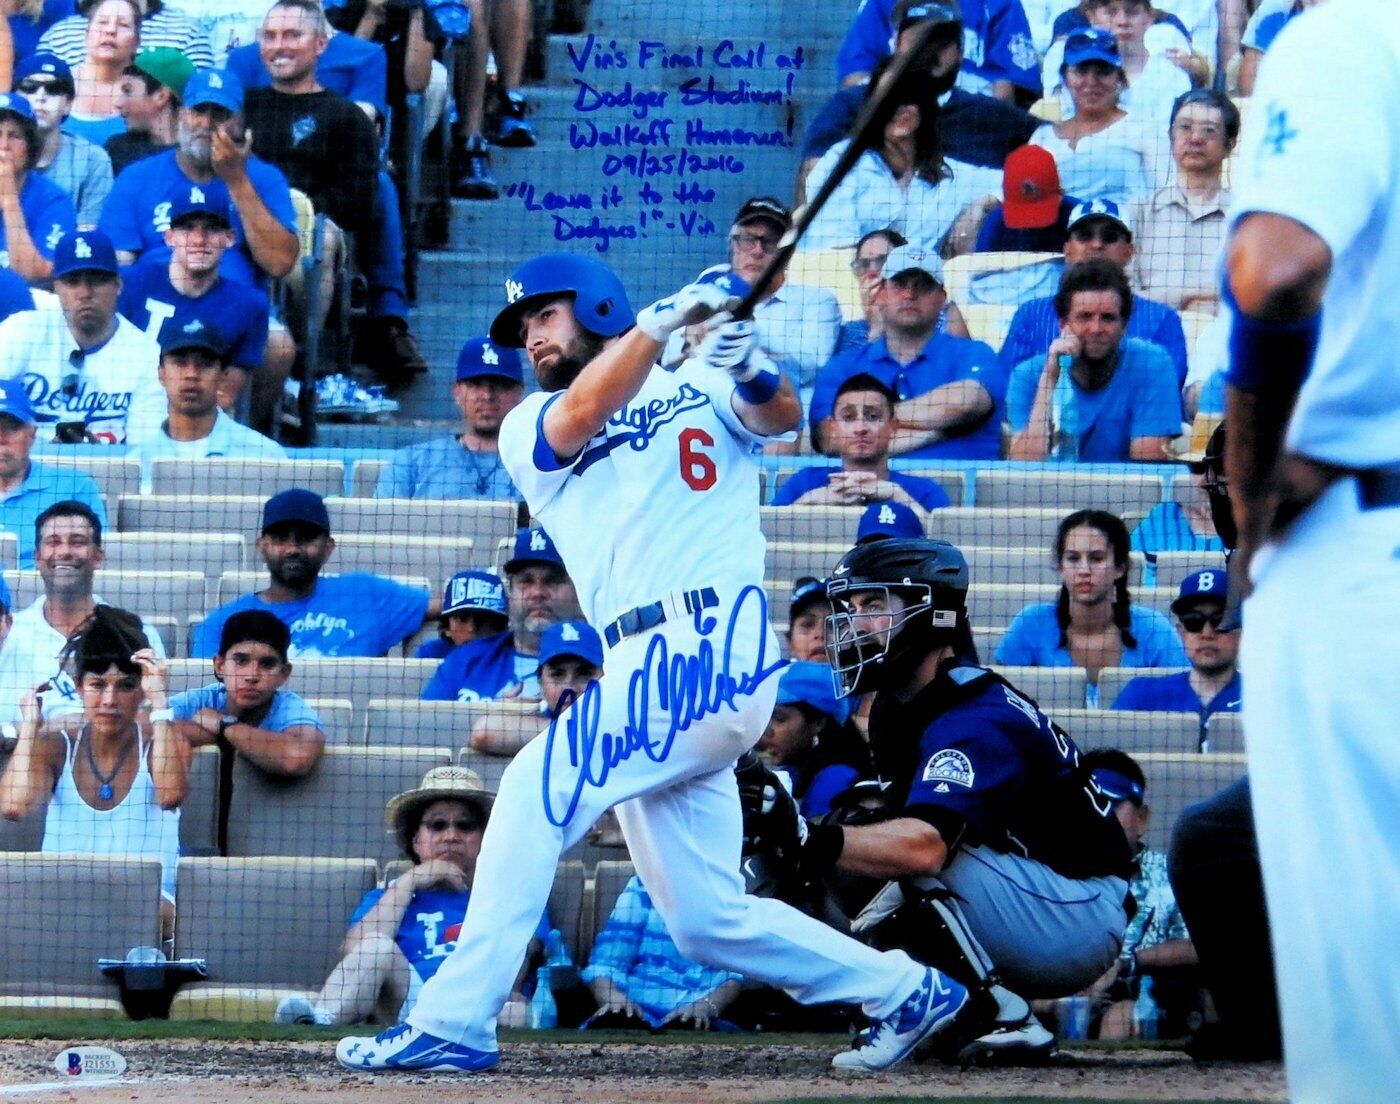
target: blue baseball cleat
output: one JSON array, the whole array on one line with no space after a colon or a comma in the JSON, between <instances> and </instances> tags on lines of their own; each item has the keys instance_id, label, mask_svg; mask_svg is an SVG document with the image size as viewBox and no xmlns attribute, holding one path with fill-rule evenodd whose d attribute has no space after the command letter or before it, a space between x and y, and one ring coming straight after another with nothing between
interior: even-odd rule
<instances>
[{"instance_id":1,"label":"blue baseball cleat","mask_svg":"<svg viewBox=\"0 0 1400 1104\"><path fill-rule=\"evenodd\" d=\"M337 1061L348 1069L371 1072L389 1070L462 1073L479 1072L494 1068L499 1062L499 1052L478 1050L431 1035L405 1022L388 1028L376 1036L348 1036L340 1040L336 1050Z\"/></svg>"},{"instance_id":2,"label":"blue baseball cleat","mask_svg":"<svg viewBox=\"0 0 1400 1104\"><path fill-rule=\"evenodd\" d=\"M953 1023L970 999L968 990L959 983L929 968L921 984L892 1015L861 1036L852 1050L836 1055L832 1063L835 1069L851 1072L873 1072L883 1070L905 1059L932 1037Z\"/></svg>"}]
</instances>

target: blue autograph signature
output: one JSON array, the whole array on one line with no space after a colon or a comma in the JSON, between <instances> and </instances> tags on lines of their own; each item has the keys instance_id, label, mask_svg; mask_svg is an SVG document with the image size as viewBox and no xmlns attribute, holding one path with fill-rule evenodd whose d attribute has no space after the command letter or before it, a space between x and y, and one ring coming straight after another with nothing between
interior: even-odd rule
<instances>
[{"instance_id":1,"label":"blue autograph signature","mask_svg":"<svg viewBox=\"0 0 1400 1104\"><path fill-rule=\"evenodd\" d=\"M542 793L546 815L551 823L562 828L572 820L586 787L604 787L612 770L638 752L659 764L668 758L676 737L700 720L724 707L737 711L737 699L751 694L785 665L781 657L767 663L768 605L763 589L750 585L741 591L730 614L718 669L713 641L702 638L696 655L671 654L666 638L658 633L650 639L642 665L631 675L628 690L628 721L621 735L599 731L601 692L598 682L591 682L562 719L552 718L546 736ZM566 742L569 768L576 773L563 812L556 811L551 796L551 771L560 730ZM756 635L759 647L747 671L734 672L733 643L746 613L750 620L744 631ZM664 732L650 731L652 708L670 716ZM716 618L700 615L700 636L709 637L718 624Z\"/></svg>"}]
</instances>

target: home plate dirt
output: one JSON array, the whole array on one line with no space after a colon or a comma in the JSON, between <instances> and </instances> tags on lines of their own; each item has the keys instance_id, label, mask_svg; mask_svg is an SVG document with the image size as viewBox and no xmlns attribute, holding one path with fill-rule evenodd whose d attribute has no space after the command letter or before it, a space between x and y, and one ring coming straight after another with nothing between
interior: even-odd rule
<instances>
[{"instance_id":1,"label":"home plate dirt","mask_svg":"<svg viewBox=\"0 0 1400 1104\"><path fill-rule=\"evenodd\" d=\"M334 1062L332 1037L325 1042L240 1043L175 1040L108 1042L128 1060L122 1084L62 1083L50 1064L64 1043L52 1041L0 1041L0 1101L159 1102L163 1104L274 1104L307 1095L338 1104L439 1104L450 1100L501 1104L709 1104L806 1099L929 1098L1011 1100L1026 1098L1104 1101L1286 1101L1284 1076L1278 1065L1195 1064L1175 1050L1082 1051L1049 1068L1030 1070L958 1070L931 1064L901 1067L885 1075L855 1079L833 1076L828 1064L840 1041L773 1045L705 1043L509 1043L503 1050L503 1065L491 1074L462 1077L415 1075L367 1076L345 1072Z\"/></svg>"}]
</instances>

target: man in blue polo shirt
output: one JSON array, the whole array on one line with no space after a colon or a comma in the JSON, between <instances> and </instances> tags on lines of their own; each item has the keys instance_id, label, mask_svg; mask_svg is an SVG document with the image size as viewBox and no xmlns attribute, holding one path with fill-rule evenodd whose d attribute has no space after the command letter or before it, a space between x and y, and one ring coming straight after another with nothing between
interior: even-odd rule
<instances>
[{"instance_id":1,"label":"man in blue polo shirt","mask_svg":"<svg viewBox=\"0 0 1400 1104\"><path fill-rule=\"evenodd\" d=\"M15 534L19 542L18 566L22 569L34 568L35 521L44 510L58 502L77 501L92 510L102 524L106 525L105 505L99 487L89 475L73 467L56 467L33 462L30 457L36 436L36 417L22 379L0 379L0 530Z\"/></svg>"},{"instance_id":2,"label":"man in blue polo shirt","mask_svg":"<svg viewBox=\"0 0 1400 1104\"><path fill-rule=\"evenodd\" d=\"M449 654L427 684L422 695L425 700L481 701L505 697L539 698L541 694L538 676L541 635L551 626L565 620L583 619L576 592L554 543L539 526L518 530L512 558L504 565L509 597L509 630L461 645Z\"/></svg>"},{"instance_id":3,"label":"man in blue polo shirt","mask_svg":"<svg viewBox=\"0 0 1400 1104\"><path fill-rule=\"evenodd\" d=\"M42 150L34 111L24 96L17 93L0 93L0 266L10 269L31 284L38 284L51 276L54 251L60 238L75 227L76 219L73 200L60 188L33 169Z\"/></svg>"},{"instance_id":4,"label":"man in blue polo shirt","mask_svg":"<svg viewBox=\"0 0 1400 1104\"><path fill-rule=\"evenodd\" d=\"M240 610L263 609L280 618L290 629L289 659L381 657L437 614L437 604L425 590L409 587L378 575L363 573L321 577L321 571L335 549L328 512L322 497L304 488L293 488L276 494L266 502L257 547L269 569L270 581L264 590L243 596L211 612L196 632L191 654L196 658L211 658L217 653L224 623Z\"/></svg>"},{"instance_id":5,"label":"man in blue polo shirt","mask_svg":"<svg viewBox=\"0 0 1400 1104\"><path fill-rule=\"evenodd\" d=\"M942 269L936 256L907 245L891 250L874 297L884 325L883 336L861 348L837 354L818 374L809 413L814 443L820 451L831 451L826 420L832 416L838 389L851 376L865 373L891 389L897 395L896 419L902 428L891 442L890 453L908 459L997 459L1000 455L1000 409L1005 391L1005 376L993 351L984 343L937 333Z\"/></svg>"},{"instance_id":6,"label":"man in blue polo shirt","mask_svg":"<svg viewBox=\"0 0 1400 1104\"><path fill-rule=\"evenodd\" d=\"M131 264L139 257L164 263L171 253L165 237L175 196L199 184L210 206L227 211L236 247L225 252L220 269L227 278L261 286L267 278L280 278L290 272L299 254L296 216L286 178L278 169L251 154L251 142L242 125L243 89L234 76L221 70L199 70L188 80L178 120L177 147L132 163L117 177L104 209L100 227L112 238L122 264Z\"/></svg>"},{"instance_id":7,"label":"man in blue polo shirt","mask_svg":"<svg viewBox=\"0 0 1400 1104\"><path fill-rule=\"evenodd\" d=\"M1067 270L1053 302L1062 328L1047 350L1025 360L1013 370L1007 393L1007 414L1013 432L1007 457L1014 460L1081 462L1166 461L1166 444L1181 432L1181 400L1171 363L1159 347L1124 335L1135 304L1124 272L1109 261L1090 261Z\"/></svg>"},{"instance_id":8,"label":"man in blue polo shirt","mask_svg":"<svg viewBox=\"0 0 1400 1104\"><path fill-rule=\"evenodd\" d=\"M167 262L145 258L127 270L117 305L120 313L160 343L195 321L216 329L228 345L230 360L224 399L226 410L241 392L249 376L262 369L269 331L269 297L265 292L246 283L225 278L220 271L223 256L233 246L234 236L227 205L212 204L205 186L193 184L176 192L170 206L170 225L163 238L172 251ZM277 378L271 392L280 391L282 380ZM254 425L267 422L254 416Z\"/></svg>"},{"instance_id":9,"label":"man in blue polo shirt","mask_svg":"<svg viewBox=\"0 0 1400 1104\"><path fill-rule=\"evenodd\" d=\"M1210 568L1196 571L1183 580L1178 597L1171 606L1190 665L1189 671L1169 675L1136 677L1126 684L1112 706L1117 710L1192 712L1201 716L1201 750L1208 750L1210 720L1215 714L1240 712L1242 693L1237 660L1241 630L1221 631L1220 625L1226 602L1228 580L1225 568Z\"/></svg>"}]
</instances>

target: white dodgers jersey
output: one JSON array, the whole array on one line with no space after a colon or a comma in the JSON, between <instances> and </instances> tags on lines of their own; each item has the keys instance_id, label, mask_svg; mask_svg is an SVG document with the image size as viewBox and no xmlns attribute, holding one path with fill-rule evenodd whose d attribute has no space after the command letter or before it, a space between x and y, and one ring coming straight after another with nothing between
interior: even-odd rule
<instances>
[{"instance_id":1,"label":"white dodgers jersey","mask_svg":"<svg viewBox=\"0 0 1400 1104\"><path fill-rule=\"evenodd\" d=\"M1300 392L1288 433L1289 449L1341 467L1368 468L1400 463L1400 7L1392 0L1332 0L1293 19L1274 42L1262 64L1243 146L1234 170L1234 220L1252 212L1271 212L1294 219L1321 237L1332 250L1333 264L1323 308L1321 337L1315 363Z\"/></svg>"},{"instance_id":2,"label":"white dodgers jersey","mask_svg":"<svg viewBox=\"0 0 1400 1104\"><path fill-rule=\"evenodd\" d=\"M634 400L610 418L577 457L557 459L541 431L545 412L564 392L530 394L505 417L498 442L504 466L565 560L587 620L599 629L630 609L656 601L667 593L710 586L732 599L744 585L762 586L765 549L759 518L759 471L755 456L766 439L745 428L732 408L734 384L728 376L692 358L671 372L654 367Z\"/></svg>"}]
</instances>

